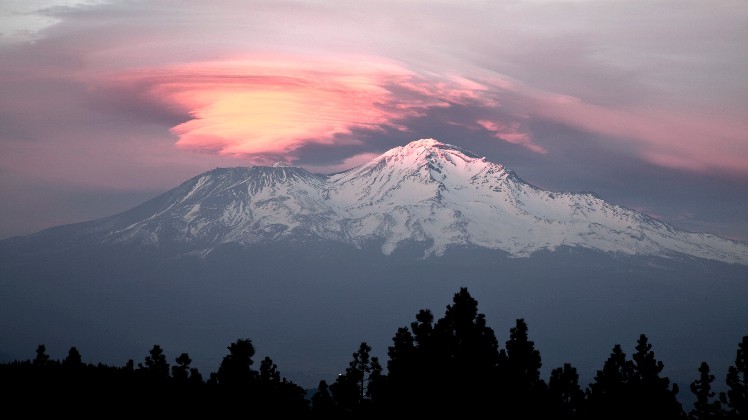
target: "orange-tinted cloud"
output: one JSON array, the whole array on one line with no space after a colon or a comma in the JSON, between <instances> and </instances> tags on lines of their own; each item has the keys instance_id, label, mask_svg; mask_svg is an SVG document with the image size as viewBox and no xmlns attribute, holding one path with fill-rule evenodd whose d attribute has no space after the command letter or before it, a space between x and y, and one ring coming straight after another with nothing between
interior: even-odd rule
<instances>
[{"instance_id":1,"label":"orange-tinted cloud","mask_svg":"<svg viewBox=\"0 0 748 420\"><path fill-rule=\"evenodd\" d=\"M296 58L273 57L200 63L150 71L142 71L127 75L126 79L148 84L148 94L187 112L193 118L172 128L172 132L178 136L177 147L215 152L223 155L246 156L258 163L267 163L280 157L292 158L295 150L308 143L329 144L339 141L339 135L349 134L358 129L378 131L388 128L402 130L408 129L401 123L406 119L423 116L432 108L450 107L454 104L470 104L482 107L495 107L497 102L480 83L460 77L419 74L395 62L373 57L356 57L332 60Z\"/></svg>"}]
</instances>

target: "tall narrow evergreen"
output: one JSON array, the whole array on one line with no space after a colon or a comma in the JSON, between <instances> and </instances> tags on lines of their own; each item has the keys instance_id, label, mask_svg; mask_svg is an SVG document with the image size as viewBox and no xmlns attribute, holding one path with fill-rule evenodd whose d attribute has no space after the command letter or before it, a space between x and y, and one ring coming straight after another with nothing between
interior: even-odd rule
<instances>
[{"instance_id":1,"label":"tall narrow evergreen","mask_svg":"<svg viewBox=\"0 0 748 420\"><path fill-rule=\"evenodd\" d=\"M698 370L701 377L690 384L690 389L696 398L693 408L689 413L689 418L693 420L714 420L723 418L724 414L719 400L714 398L716 393L712 391L711 383L715 380L715 376L710 373L710 368L707 362L703 361Z\"/></svg>"},{"instance_id":2,"label":"tall narrow evergreen","mask_svg":"<svg viewBox=\"0 0 748 420\"><path fill-rule=\"evenodd\" d=\"M652 347L645 334L641 334L637 342L636 351L632 356L635 374L632 383L636 398L640 400L642 405L650 415L660 419L675 419L682 418L684 414L681 405L677 400L676 396L679 390L677 384L670 385L670 379L661 375L665 363L656 359Z\"/></svg>"},{"instance_id":3,"label":"tall narrow evergreen","mask_svg":"<svg viewBox=\"0 0 748 420\"><path fill-rule=\"evenodd\" d=\"M615 344L609 357L604 364L602 370L598 370L588 389L588 403L587 412L591 419L601 418L624 419L631 416L630 409L632 399L630 385L634 375L634 363L628 360L620 344Z\"/></svg>"},{"instance_id":4,"label":"tall narrow evergreen","mask_svg":"<svg viewBox=\"0 0 748 420\"><path fill-rule=\"evenodd\" d=\"M540 353L534 346L534 342L528 339L528 327L524 319L517 319L515 326L510 329L510 337L505 346L499 353L499 366L501 389L499 397L505 411L514 417L532 417L545 415L544 410L548 408L546 383L540 378L540 369L542 365Z\"/></svg>"},{"instance_id":5,"label":"tall narrow evergreen","mask_svg":"<svg viewBox=\"0 0 748 420\"><path fill-rule=\"evenodd\" d=\"M743 419L748 418L748 336L744 336L739 344L734 365L730 366L726 377L727 392L720 395L721 401L726 405L730 418Z\"/></svg>"},{"instance_id":6,"label":"tall narrow evergreen","mask_svg":"<svg viewBox=\"0 0 748 420\"><path fill-rule=\"evenodd\" d=\"M344 374L339 375L335 382L330 387L333 398L337 406L347 413L356 413L367 412L371 410L371 403L370 394L368 391L368 385L371 379L372 367L375 371L375 375L381 375L381 368L376 358L372 359L370 356L371 347L365 342L361 342L357 351L352 354L353 359L350 363Z\"/></svg>"}]
</instances>

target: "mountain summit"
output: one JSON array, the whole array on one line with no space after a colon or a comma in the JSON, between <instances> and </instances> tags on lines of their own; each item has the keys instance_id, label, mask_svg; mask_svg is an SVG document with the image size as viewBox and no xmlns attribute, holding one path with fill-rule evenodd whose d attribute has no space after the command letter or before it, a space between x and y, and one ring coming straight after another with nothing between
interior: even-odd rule
<instances>
[{"instance_id":1,"label":"mountain summit","mask_svg":"<svg viewBox=\"0 0 748 420\"><path fill-rule=\"evenodd\" d=\"M41 232L36 237L54 234L106 244L136 245L140 247L175 247L184 252L205 254L223 244L236 243L247 246L272 241L303 241L321 239L361 247L376 243L384 254L389 254L408 242L425 246L425 254L438 256L455 246L501 250L515 257L524 257L541 250L554 250L561 246L579 247L613 253L668 257L687 256L748 265L748 245L711 234L682 231L638 212L606 202L591 194L560 193L541 190L525 182L501 165L454 146L431 139L422 139L392 149L363 165L332 175L313 174L302 168L279 165L244 168L220 168L202 174L138 207L108 218Z\"/></svg>"}]
</instances>

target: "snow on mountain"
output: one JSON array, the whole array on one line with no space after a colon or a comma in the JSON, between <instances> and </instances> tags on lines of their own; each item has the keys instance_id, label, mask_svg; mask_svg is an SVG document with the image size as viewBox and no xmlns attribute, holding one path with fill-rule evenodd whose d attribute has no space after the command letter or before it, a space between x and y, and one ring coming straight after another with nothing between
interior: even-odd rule
<instances>
[{"instance_id":1,"label":"snow on mountain","mask_svg":"<svg viewBox=\"0 0 748 420\"><path fill-rule=\"evenodd\" d=\"M502 166L454 146L431 139L422 139L390 150L366 164L335 175L313 174L301 168L276 164L271 167L221 168L200 175L147 203L116 216L92 222L101 242L158 246L177 243L204 254L222 243L253 244L268 240L322 238L361 247L373 241L382 244L382 252L388 255L408 240L429 244L425 254L442 255L450 246L461 245L501 250L517 257L528 256L539 250L552 250L564 245L635 255L672 256L678 254L748 265L748 245L709 234L681 231L635 211L608 203L592 195L543 191L526 183Z\"/></svg>"}]
</instances>

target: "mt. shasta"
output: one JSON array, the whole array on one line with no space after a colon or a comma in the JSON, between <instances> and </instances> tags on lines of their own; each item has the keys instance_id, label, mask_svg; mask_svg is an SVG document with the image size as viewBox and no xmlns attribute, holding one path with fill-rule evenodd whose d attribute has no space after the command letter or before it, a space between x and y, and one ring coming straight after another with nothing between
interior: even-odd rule
<instances>
[{"instance_id":1,"label":"mt. shasta","mask_svg":"<svg viewBox=\"0 0 748 420\"><path fill-rule=\"evenodd\" d=\"M313 174L301 168L285 166L219 168L194 177L176 188L126 212L107 218L66 227L77 231L75 238L86 236L100 244L124 244L142 247L176 248L183 252L206 254L221 244L234 243L249 245L270 241L321 239L362 247L375 242L386 255L409 241L425 245L425 255L441 255L451 246L466 246L500 250L516 257L528 256L539 250L553 250L562 245L623 254L671 257L680 255L748 265L748 245L711 234L682 231L638 212L608 203L592 194L548 192L530 185L502 166L454 146L431 139L423 139L392 149L363 165L332 175Z\"/></svg>"}]
</instances>

